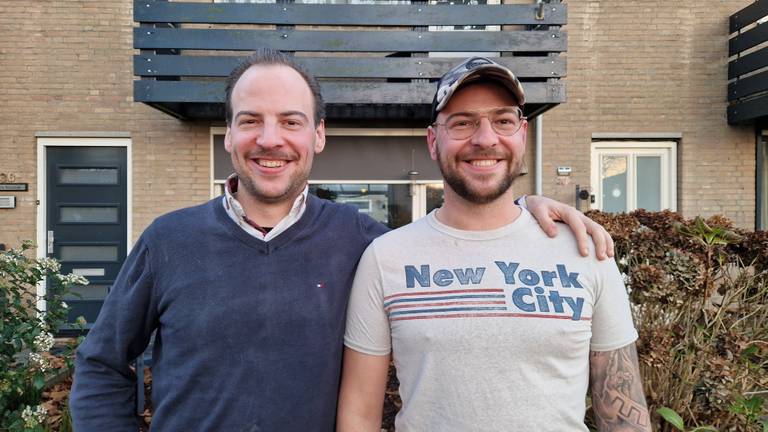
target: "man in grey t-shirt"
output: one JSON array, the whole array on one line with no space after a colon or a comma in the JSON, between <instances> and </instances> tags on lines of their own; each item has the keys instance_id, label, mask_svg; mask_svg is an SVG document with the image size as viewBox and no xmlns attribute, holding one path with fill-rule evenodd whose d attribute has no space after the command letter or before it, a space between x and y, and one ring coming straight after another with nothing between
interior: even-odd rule
<instances>
[{"instance_id":1,"label":"man in grey t-shirt","mask_svg":"<svg viewBox=\"0 0 768 432\"><path fill-rule=\"evenodd\" d=\"M639 374L634 342L638 336L632 322L627 294L615 262L580 256L575 251L575 238L569 232L552 239L545 235L528 212L513 203L512 181L519 175L524 154L527 123L521 112L525 97L521 85L510 70L489 60L477 57L466 61L445 75L438 84L427 141L432 158L437 161L445 180L445 205L423 219L378 238L368 248L359 263L348 308L344 366L337 422L339 431L378 431L390 354L395 360L403 405L396 419L397 431L587 431L584 421L586 388L591 384L593 405L600 431L620 430L650 431L650 423Z\"/></svg>"}]
</instances>

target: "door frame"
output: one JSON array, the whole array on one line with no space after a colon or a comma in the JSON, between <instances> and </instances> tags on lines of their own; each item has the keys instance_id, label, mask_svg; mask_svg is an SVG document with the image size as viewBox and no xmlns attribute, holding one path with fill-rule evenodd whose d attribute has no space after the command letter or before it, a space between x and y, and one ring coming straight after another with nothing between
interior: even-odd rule
<instances>
[{"instance_id":1,"label":"door frame","mask_svg":"<svg viewBox=\"0 0 768 432\"><path fill-rule=\"evenodd\" d=\"M132 246L132 141L129 134L118 133L109 135L94 133L85 133L81 134L68 134L64 136L52 136L45 134L36 134L37 144L37 196L36 239L37 247L35 256L39 259L47 257L47 147L126 147L126 162L127 166L126 181L127 206L126 225L127 236L126 241L126 256L130 253ZM46 291L45 279L37 285L37 310L45 311L47 307L45 299Z\"/></svg>"}]
</instances>

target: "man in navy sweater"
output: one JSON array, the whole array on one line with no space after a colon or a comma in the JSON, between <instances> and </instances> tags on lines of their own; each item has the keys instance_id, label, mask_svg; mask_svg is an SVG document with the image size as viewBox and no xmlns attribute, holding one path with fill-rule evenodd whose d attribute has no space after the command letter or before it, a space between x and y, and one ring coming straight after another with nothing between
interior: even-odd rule
<instances>
[{"instance_id":1,"label":"man in navy sweater","mask_svg":"<svg viewBox=\"0 0 768 432\"><path fill-rule=\"evenodd\" d=\"M154 221L135 244L109 294L96 323L77 352L75 380L70 403L75 429L79 432L136 432L139 423L134 413L134 375L128 363L142 353L156 330L153 357L153 431L330 431L334 428L347 300L357 262L368 243L388 229L350 207L308 196L307 182L314 155L325 147L324 106L317 82L288 57L275 51L261 50L235 69L227 81L225 145L236 172L227 182L225 197L162 216ZM586 254L587 232L593 234L599 256L612 249L609 238L599 226L563 204L533 198L528 204L545 229L554 236L552 218L563 219L575 228Z\"/></svg>"}]
</instances>

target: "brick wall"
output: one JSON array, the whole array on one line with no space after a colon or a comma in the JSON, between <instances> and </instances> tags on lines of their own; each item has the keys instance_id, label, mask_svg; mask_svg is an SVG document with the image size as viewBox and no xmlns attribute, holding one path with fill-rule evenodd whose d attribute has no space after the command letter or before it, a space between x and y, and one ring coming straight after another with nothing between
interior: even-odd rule
<instances>
[{"instance_id":1,"label":"brick wall","mask_svg":"<svg viewBox=\"0 0 768 432\"><path fill-rule=\"evenodd\" d=\"M545 114L544 129L543 174L544 193L570 204L575 202L575 184L590 185L590 145L593 133L632 133L671 132L683 134L678 149L678 208L685 216L723 214L745 228L754 228L755 192L755 141L753 127L728 127L726 120L726 105L728 16L752 3L747 0L715 1L686 3L662 1L568 1L568 51L567 102ZM572 166L574 173L569 184L557 185L555 170L560 165Z\"/></svg>"},{"instance_id":2,"label":"brick wall","mask_svg":"<svg viewBox=\"0 0 768 432\"><path fill-rule=\"evenodd\" d=\"M136 238L155 216L209 198L209 130L207 124L181 122L142 104L134 104L132 98L132 2L127 0L74 1L30 1L13 0L0 2L0 84L0 92L3 96L0 108L0 173L14 174L16 181L29 183L31 191L17 194L17 209L0 211L0 242L16 247L22 239L35 239L36 198L36 132L47 131L129 132L132 139L133 175L133 233Z\"/></svg>"},{"instance_id":3,"label":"brick wall","mask_svg":"<svg viewBox=\"0 0 768 432\"><path fill-rule=\"evenodd\" d=\"M590 146L592 133L674 132L682 134L679 148L678 207L686 216L724 214L746 228L754 225L754 139L752 127L731 127L726 124L727 16L748 5L750 0L686 3L660 1L574 0L569 3L567 103L546 113L544 125L544 193L573 205L575 184L590 184ZM182 122L132 100L132 1L126 0L85 1L34 1L11 0L0 2L0 90L3 97L0 110L0 173L13 174L18 182L30 183L30 192L8 193L17 196L17 209L0 211L0 242L12 245L35 237L36 197L36 132L48 131L129 132L133 147L133 233L136 238L154 217L171 210L207 200L210 186L209 126L208 122ZM530 174L515 184L517 193L533 191L533 125L530 126L527 163ZM556 180L555 168L562 165L573 166L573 176L566 182Z\"/></svg>"}]
</instances>

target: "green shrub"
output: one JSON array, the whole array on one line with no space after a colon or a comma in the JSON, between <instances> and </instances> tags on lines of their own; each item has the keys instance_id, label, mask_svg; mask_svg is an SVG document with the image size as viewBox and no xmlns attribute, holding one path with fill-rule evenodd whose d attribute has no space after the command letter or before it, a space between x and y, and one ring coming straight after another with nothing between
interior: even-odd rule
<instances>
[{"instance_id":1,"label":"green shrub","mask_svg":"<svg viewBox=\"0 0 768 432\"><path fill-rule=\"evenodd\" d=\"M53 332L63 323L67 312L67 306L62 299L64 294L74 285L84 285L88 283L83 277L74 275L60 275L60 264L51 258L36 259L26 256L34 246L27 241L20 249L0 252L0 431L44 431L48 429L48 411L42 403L43 392L47 379L62 371L58 369L72 369L71 355L64 355L68 361L61 363L49 353L54 344ZM44 299L37 296L37 286L47 277L49 281L47 294ZM39 301L46 301L45 313L38 306ZM74 347L70 346L65 354L71 354Z\"/></svg>"}]
</instances>

